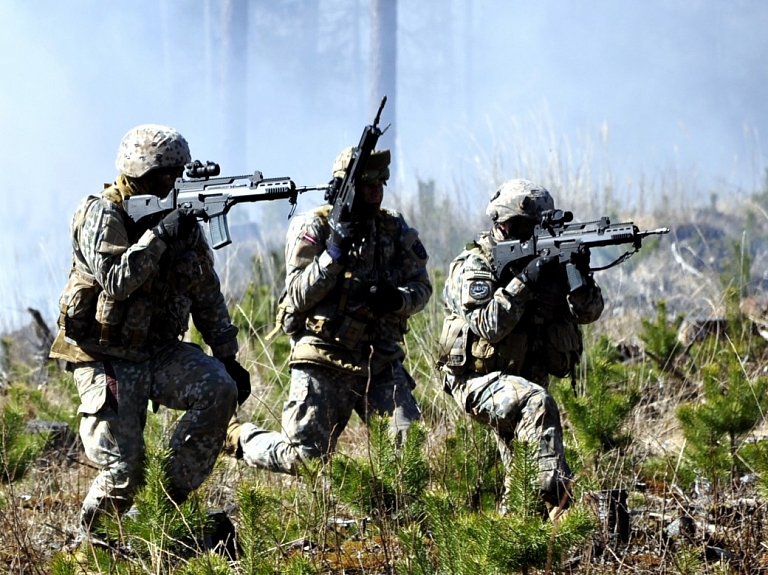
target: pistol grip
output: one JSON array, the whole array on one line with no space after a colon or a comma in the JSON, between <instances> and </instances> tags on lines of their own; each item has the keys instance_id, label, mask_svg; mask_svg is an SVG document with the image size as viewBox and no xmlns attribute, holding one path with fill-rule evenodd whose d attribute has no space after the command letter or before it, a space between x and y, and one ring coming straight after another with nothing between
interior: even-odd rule
<instances>
[{"instance_id":1,"label":"pistol grip","mask_svg":"<svg viewBox=\"0 0 768 575\"><path fill-rule=\"evenodd\" d=\"M571 293L582 287L587 285L586 279L580 270L572 263L568 263L566 266L566 270L569 286L569 290Z\"/></svg>"},{"instance_id":2,"label":"pistol grip","mask_svg":"<svg viewBox=\"0 0 768 575\"><path fill-rule=\"evenodd\" d=\"M208 224L213 249L218 249L231 243L231 239L225 214L212 217L209 221Z\"/></svg>"}]
</instances>

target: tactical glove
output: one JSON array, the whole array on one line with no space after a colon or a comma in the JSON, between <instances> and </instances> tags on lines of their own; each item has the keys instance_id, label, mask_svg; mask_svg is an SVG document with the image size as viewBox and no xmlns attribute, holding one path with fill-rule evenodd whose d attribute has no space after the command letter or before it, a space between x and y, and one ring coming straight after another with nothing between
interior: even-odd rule
<instances>
[{"instance_id":1,"label":"tactical glove","mask_svg":"<svg viewBox=\"0 0 768 575\"><path fill-rule=\"evenodd\" d=\"M229 357L222 358L221 361L224 365L228 374L236 383L238 391L238 404L242 405L250 395L251 391L250 375L248 371L240 365L233 355Z\"/></svg>"},{"instance_id":2,"label":"tactical glove","mask_svg":"<svg viewBox=\"0 0 768 575\"><path fill-rule=\"evenodd\" d=\"M345 263L354 238L353 222L340 222L331 228L330 236L327 250L334 263L341 264Z\"/></svg>"},{"instance_id":3,"label":"tactical glove","mask_svg":"<svg viewBox=\"0 0 768 575\"><path fill-rule=\"evenodd\" d=\"M177 208L172 211L161 220L153 229L154 233L162 240L166 242L186 237L192 229L196 221L194 216L186 208Z\"/></svg>"},{"instance_id":4,"label":"tactical glove","mask_svg":"<svg viewBox=\"0 0 768 575\"><path fill-rule=\"evenodd\" d=\"M588 247L583 250L578 252L571 255L570 261L577 269L583 273L588 273L589 269L591 253Z\"/></svg>"},{"instance_id":5,"label":"tactical glove","mask_svg":"<svg viewBox=\"0 0 768 575\"><path fill-rule=\"evenodd\" d=\"M539 285L547 282L553 280L558 269L558 257L554 256L538 257L531 261L516 278L528 287L532 289Z\"/></svg>"},{"instance_id":6,"label":"tactical glove","mask_svg":"<svg viewBox=\"0 0 768 575\"><path fill-rule=\"evenodd\" d=\"M371 287L366 297L366 302L371 311L378 315L396 311L402 308L404 304L404 299L403 295L397 287L380 279L376 285Z\"/></svg>"}]
</instances>

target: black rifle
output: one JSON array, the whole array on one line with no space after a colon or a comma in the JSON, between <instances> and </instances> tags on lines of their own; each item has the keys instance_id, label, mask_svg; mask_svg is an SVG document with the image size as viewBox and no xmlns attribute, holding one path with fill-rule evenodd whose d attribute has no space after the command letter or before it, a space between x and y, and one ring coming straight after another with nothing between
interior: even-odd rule
<instances>
[{"instance_id":1,"label":"black rifle","mask_svg":"<svg viewBox=\"0 0 768 575\"><path fill-rule=\"evenodd\" d=\"M329 186L297 187L290 178L264 178L261 172L257 171L250 175L219 177L220 167L217 163L196 161L185 165L185 177L176 178L173 190L163 199L152 195L137 195L125 199L124 208L133 221L138 221L146 216L170 211L177 208L186 208L197 217L207 222L213 248L218 249L231 243L227 220L227 213L232 206L238 203L288 199L291 206L289 217L294 213L298 194L312 190L327 190ZM248 180L243 183L235 183L240 180Z\"/></svg>"},{"instance_id":2,"label":"black rifle","mask_svg":"<svg viewBox=\"0 0 768 575\"><path fill-rule=\"evenodd\" d=\"M331 183L325 198L328 203L332 205L328 220L331 228L336 230L339 223L353 221L353 208L356 187L360 182L370 156L379 138L387 129L382 130L377 126L387 99L384 95L372 125L368 125L364 129L358 146L353 149L352 156L343 178L335 178Z\"/></svg>"},{"instance_id":3,"label":"black rifle","mask_svg":"<svg viewBox=\"0 0 768 575\"><path fill-rule=\"evenodd\" d=\"M584 281L582 274L572 262L578 261L578 254L587 254L591 248L615 245L631 244L634 249L626 252L614 261L605 266L583 271L602 271L623 262L640 249L643 238L652 235L665 234L669 232L669 228L659 228L652 230L641 230L631 222L612 224L607 216L595 221L585 222L572 222L573 215L570 211L548 210L542 214L542 221L535 227L533 235L529 240L507 240L498 242L493 245L493 270L498 280L508 265L516 261L535 256L557 256L560 263L565 263L571 292L582 285Z\"/></svg>"}]
</instances>

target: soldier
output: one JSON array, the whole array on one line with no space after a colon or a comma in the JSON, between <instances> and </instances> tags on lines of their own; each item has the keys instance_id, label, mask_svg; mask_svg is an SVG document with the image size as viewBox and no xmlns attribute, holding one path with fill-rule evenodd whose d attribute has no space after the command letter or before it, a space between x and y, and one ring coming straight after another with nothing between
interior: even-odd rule
<instances>
[{"instance_id":1,"label":"soldier","mask_svg":"<svg viewBox=\"0 0 768 575\"><path fill-rule=\"evenodd\" d=\"M433 292L426 269L428 256L417 234L399 213L381 208L384 186L389 176L390 151L373 151L356 193L352 222L345 224L339 234L329 229L330 204L296 217L288 228L285 252L287 270L286 291L278 311L278 322L291 337L291 386L282 414L282 432L269 431L250 423L231 425L228 443L248 464L273 471L294 474L302 461L325 457L332 452L353 411L366 422L370 414L389 414L393 433L399 438L415 420L420 419L420 412L412 394L415 383L403 365L404 351L400 345L410 316L422 310ZM333 177L342 179L352 156L352 148L347 148L334 160Z\"/></svg>"},{"instance_id":2,"label":"soldier","mask_svg":"<svg viewBox=\"0 0 768 575\"><path fill-rule=\"evenodd\" d=\"M191 158L187 141L173 128L149 124L133 128L121 139L116 162L118 178L98 195L90 195L82 200L70 224L74 260L67 285L60 299L59 331L52 348L50 357L65 360L74 377L80 398L80 435L87 457L101 468L82 505L80 516L81 535L99 543L92 535L104 513L127 511L142 480L145 450L143 434L149 401L184 412L170 438L169 494L175 503L183 503L211 472L226 436L226 423L250 392L250 375L237 361L237 328L232 324L214 267L212 253L194 216L180 209L133 222L122 208L125 198L143 193L165 198ZM215 357L205 354L199 346L180 341L188 326L190 315Z\"/></svg>"},{"instance_id":3,"label":"soldier","mask_svg":"<svg viewBox=\"0 0 768 575\"><path fill-rule=\"evenodd\" d=\"M566 504L571 472L565 460L559 411L547 389L550 374L561 378L571 373L583 350L579 325L597 321L603 310L603 295L588 270L589 254L574 263L584 277L584 286L570 292L565 268L556 258L537 257L506 270L500 281L494 274L492 266L492 245L497 241L509 239L529 240L544 211L554 209L554 201L546 189L527 180L516 179L504 183L491 199L486 212L493 222L493 229L480 234L451 264L444 292L447 313L440 341L439 364L444 372L445 389L472 418L494 429L503 464L509 466L512 455L510 447L513 440L526 441L538 447L540 494L549 511ZM506 494L500 510L506 512ZM505 495L511 487L506 479Z\"/></svg>"}]
</instances>

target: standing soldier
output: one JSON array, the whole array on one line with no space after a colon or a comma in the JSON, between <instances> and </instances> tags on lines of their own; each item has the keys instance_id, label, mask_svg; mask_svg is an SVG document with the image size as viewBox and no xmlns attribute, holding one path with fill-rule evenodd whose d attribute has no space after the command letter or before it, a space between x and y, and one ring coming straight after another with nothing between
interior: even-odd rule
<instances>
[{"instance_id":1,"label":"standing soldier","mask_svg":"<svg viewBox=\"0 0 768 575\"><path fill-rule=\"evenodd\" d=\"M597 321L603 310L603 295L588 270L588 254L574 264L584 277L584 285L574 291L569 291L566 269L556 258L536 257L505 271L501 279L494 275L492 249L494 242L511 239L529 241L545 210L554 210L554 201L546 189L527 180L517 179L504 183L491 199L486 212L493 222L493 229L480 234L451 264L444 292L444 299L448 314L441 334L439 363L444 371L445 389L472 418L488 425L495 431L503 465L511 464L513 440L525 441L538 447L540 495L550 511L567 501L571 472L565 460L559 409L547 389L550 374L561 378L571 373L582 352L582 339L578 325ZM501 512L506 512L506 495L511 487L507 476Z\"/></svg>"},{"instance_id":2,"label":"standing soldier","mask_svg":"<svg viewBox=\"0 0 768 575\"><path fill-rule=\"evenodd\" d=\"M283 473L295 473L300 462L330 455L354 410L366 423L371 414L390 415L393 434L400 436L421 415L412 393L415 383L403 365L404 352L400 344L406 331L408 318L423 309L433 291L425 268L428 256L417 234L399 213L381 208L384 186L389 176L390 150L381 150L372 152L355 195L352 221L341 225L339 231L331 231L328 221L330 204L295 218L288 228L286 250L286 293L280 305L278 322L291 337L291 386L282 414L282 432L269 431L248 423L231 425L228 446L251 465ZM333 177L342 179L349 166L353 148L347 148L334 160Z\"/></svg>"},{"instance_id":3,"label":"standing soldier","mask_svg":"<svg viewBox=\"0 0 768 575\"><path fill-rule=\"evenodd\" d=\"M115 182L98 195L90 195L81 202L70 225L74 258L67 285L60 299L60 329L51 350L51 358L63 359L73 372L80 399L80 435L88 458L101 468L82 505L80 519L82 534L91 538L105 512L123 513L131 506L135 492L142 483L145 452L143 434L149 401L185 412L179 420L170 439L169 494L175 503L183 503L211 472L226 436L226 423L250 392L250 374L234 359L238 350L237 328L232 324L213 264L213 255L194 216L180 209L133 222L122 208L125 198L146 193L165 198L191 158L187 141L173 128L149 124L131 129L120 142L116 163L119 174ZM180 340L188 326L190 315L215 357L207 356L198 346Z\"/></svg>"}]
</instances>

